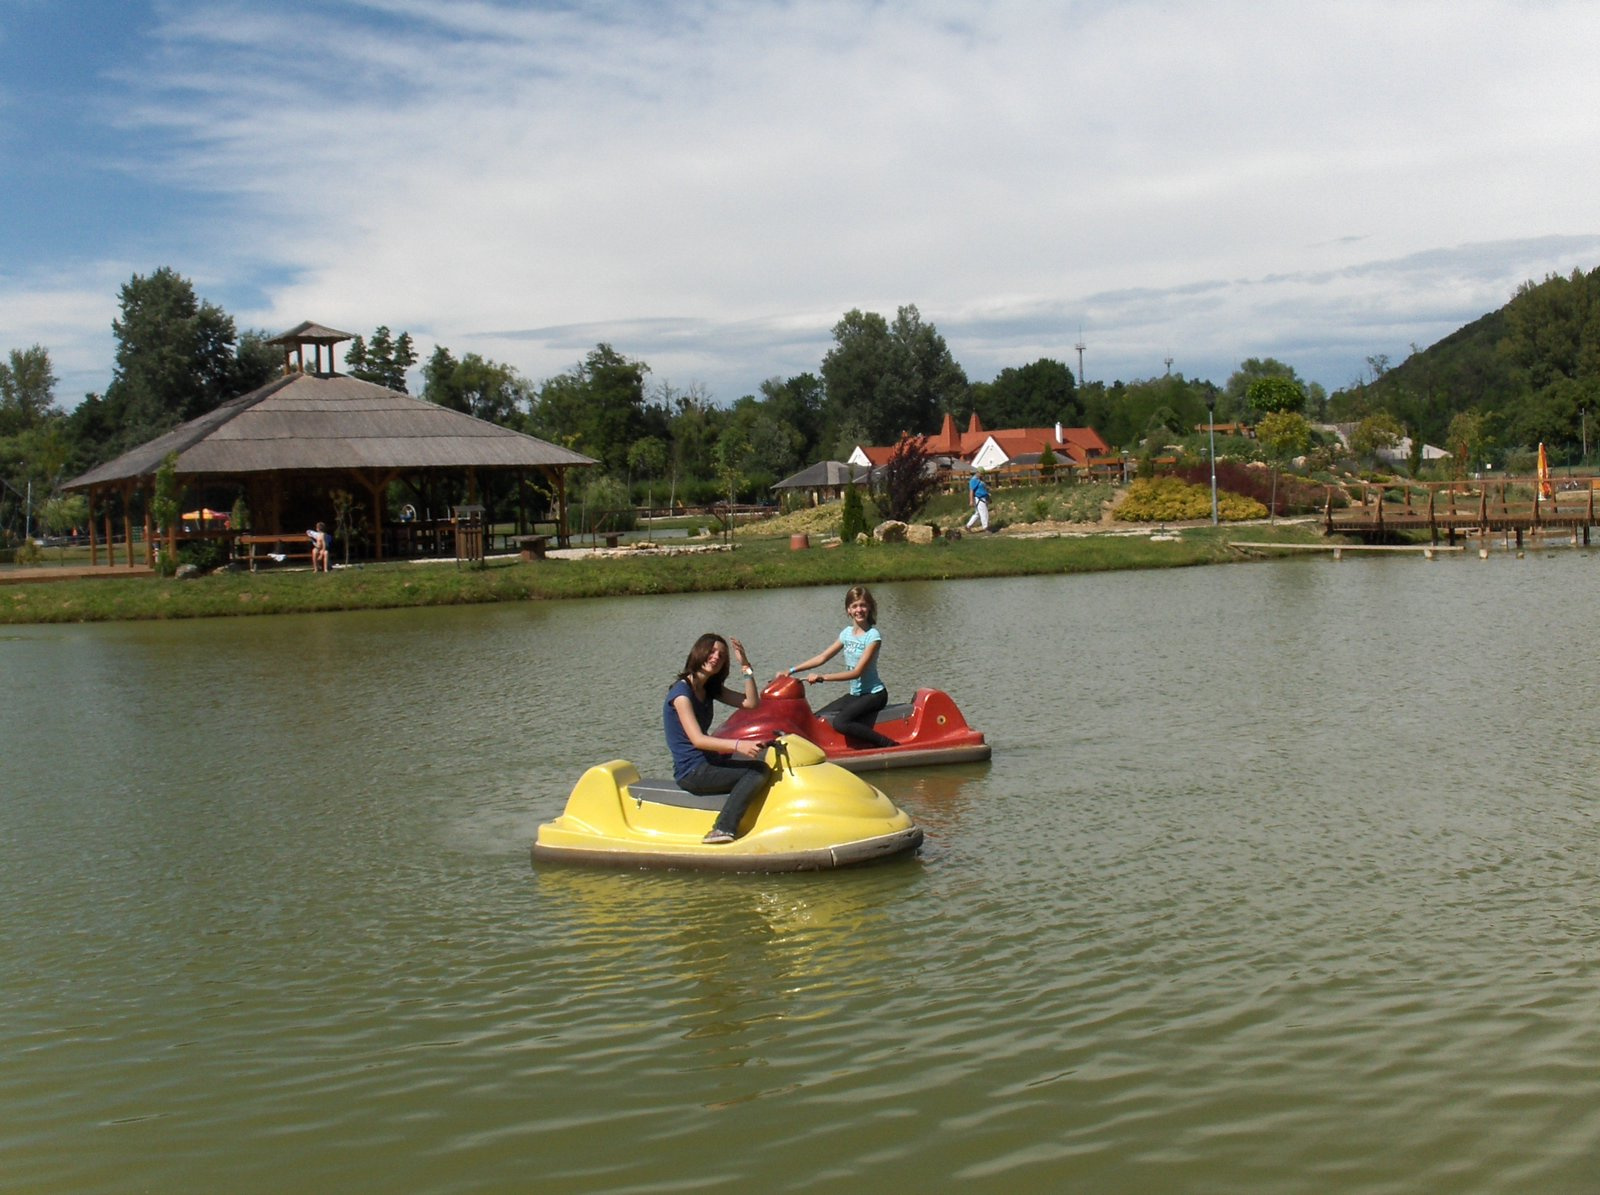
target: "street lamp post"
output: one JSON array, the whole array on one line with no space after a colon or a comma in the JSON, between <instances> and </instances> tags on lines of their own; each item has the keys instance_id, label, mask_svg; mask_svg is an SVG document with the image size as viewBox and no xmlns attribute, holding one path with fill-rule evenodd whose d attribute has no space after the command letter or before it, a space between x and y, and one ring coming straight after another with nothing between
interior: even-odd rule
<instances>
[{"instance_id":1,"label":"street lamp post","mask_svg":"<svg viewBox=\"0 0 1600 1195\"><path fill-rule=\"evenodd\" d=\"M1218 514L1215 449L1215 393L1207 396L1208 418L1208 428L1210 440L1211 518L1215 527L1219 521Z\"/></svg>"}]
</instances>

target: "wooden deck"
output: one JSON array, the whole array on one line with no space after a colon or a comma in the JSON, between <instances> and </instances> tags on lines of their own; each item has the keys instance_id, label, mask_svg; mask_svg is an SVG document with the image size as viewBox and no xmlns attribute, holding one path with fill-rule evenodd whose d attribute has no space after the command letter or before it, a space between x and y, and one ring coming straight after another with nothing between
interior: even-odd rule
<instances>
[{"instance_id":1,"label":"wooden deck","mask_svg":"<svg viewBox=\"0 0 1600 1195\"><path fill-rule=\"evenodd\" d=\"M1521 545L1525 536L1570 535L1588 546L1592 528L1600 524L1595 492L1600 479L1561 477L1546 485L1536 478L1505 478L1490 481L1362 483L1353 492L1347 487L1351 505L1341 508L1334 507L1331 496L1324 515L1326 533L1376 539L1393 534L1427 532L1432 543L1453 543L1462 538L1506 537Z\"/></svg>"}]
</instances>

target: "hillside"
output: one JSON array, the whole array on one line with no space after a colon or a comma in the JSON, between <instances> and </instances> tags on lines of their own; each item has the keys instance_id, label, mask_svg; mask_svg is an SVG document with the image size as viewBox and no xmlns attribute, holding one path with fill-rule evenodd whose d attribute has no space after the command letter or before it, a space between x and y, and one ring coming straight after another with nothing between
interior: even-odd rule
<instances>
[{"instance_id":1,"label":"hillside","mask_svg":"<svg viewBox=\"0 0 1600 1195\"><path fill-rule=\"evenodd\" d=\"M1472 411L1486 416L1498 457L1543 441L1574 461L1594 447L1586 411L1600 412L1600 270L1524 284L1506 305L1468 324L1371 380L1332 395L1327 406L1330 420L1352 420L1385 410L1426 442L1448 447L1448 430L1455 415Z\"/></svg>"}]
</instances>

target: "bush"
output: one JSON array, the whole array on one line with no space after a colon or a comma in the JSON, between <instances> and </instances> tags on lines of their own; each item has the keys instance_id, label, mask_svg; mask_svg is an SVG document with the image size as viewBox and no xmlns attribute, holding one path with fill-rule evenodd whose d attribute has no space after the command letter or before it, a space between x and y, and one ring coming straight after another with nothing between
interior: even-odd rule
<instances>
[{"instance_id":1,"label":"bush","mask_svg":"<svg viewBox=\"0 0 1600 1195\"><path fill-rule=\"evenodd\" d=\"M636 510L629 498L627 487L623 481L609 476L602 475L591 478L582 488L580 503L576 512L574 525L577 532L583 534L595 531L632 531L637 524Z\"/></svg>"},{"instance_id":2,"label":"bush","mask_svg":"<svg viewBox=\"0 0 1600 1195\"><path fill-rule=\"evenodd\" d=\"M1204 487L1188 483L1175 476L1165 476L1160 478L1136 480L1114 512L1118 519L1135 522L1160 522L1208 519L1212 513L1209 483ZM1235 521L1266 517L1267 508L1255 500L1219 490L1217 503L1219 520Z\"/></svg>"},{"instance_id":3,"label":"bush","mask_svg":"<svg viewBox=\"0 0 1600 1195\"><path fill-rule=\"evenodd\" d=\"M1219 458L1216 463L1216 475L1219 494L1223 490L1252 499L1262 505L1264 512L1272 500L1272 471L1268 468L1245 465L1237 460ZM1310 481L1298 474L1279 472L1277 482L1277 515L1319 513L1324 509L1328 494L1326 486ZM1171 475L1210 491L1210 464L1204 461L1184 463L1173 470Z\"/></svg>"},{"instance_id":4,"label":"bush","mask_svg":"<svg viewBox=\"0 0 1600 1195\"><path fill-rule=\"evenodd\" d=\"M840 534L842 541L846 543L853 543L858 535L871 532L867 522L860 492L852 483L846 487L843 500Z\"/></svg>"},{"instance_id":5,"label":"bush","mask_svg":"<svg viewBox=\"0 0 1600 1195\"><path fill-rule=\"evenodd\" d=\"M197 540L185 542L177 551L176 564L191 564L204 571L211 571L227 562L227 549L223 542L216 540Z\"/></svg>"},{"instance_id":6,"label":"bush","mask_svg":"<svg viewBox=\"0 0 1600 1195\"><path fill-rule=\"evenodd\" d=\"M1009 523L1035 522L1099 523L1104 503L1116 493L1112 484L1101 482L1086 482L1074 484L1000 491L991 502L991 518ZM962 506L958 516L964 521L970 510Z\"/></svg>"}]
</instances>

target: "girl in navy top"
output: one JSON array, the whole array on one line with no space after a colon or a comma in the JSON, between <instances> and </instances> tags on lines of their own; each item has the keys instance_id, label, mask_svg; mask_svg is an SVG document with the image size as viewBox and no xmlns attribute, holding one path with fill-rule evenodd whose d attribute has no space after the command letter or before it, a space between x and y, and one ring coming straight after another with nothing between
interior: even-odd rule
<instances>
[{"instance_id":1,"label":"girl in navy top","mask_svg":"<svg viewBox=\"0 0 1600 1195\"><path fill-rule=\"evenodd\" d=\"M762 746L754 741L715 738L708 734L715 700L746 709L755 709L760 702L753 669L738 638L730 640L744 678L741 690L724 685L729 669L729 640L710 632L698 638L674 684L669 689L663 709L664 733L673 758L675 783L687 791L701 795L729 794L711 830L702 841L712 845L733 842L744 811L769 778Z\"/></svg>"},{"instance_id":2,"label":"girl in navy top","mask_svg":"<svg viewBox=\"0 0 1600 1195\"><path fill-rule=\"evenodd\" d=\"M830 719L835 729L848 738L877 747L894 747L895 742L874 730L875 719L888 703L888 692L878 675L877 664L882 637L876 626L877 610L875 599L865 586L854 586L845 596L845 610L852 623L841 631L837 640L821 653L788 670L789 676L816 668L843 651L845 670L831 675L814 671L804 678L808 684L850 681L850 692L818 711L818 716Z\"/></svg>"}]
</instances>

